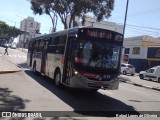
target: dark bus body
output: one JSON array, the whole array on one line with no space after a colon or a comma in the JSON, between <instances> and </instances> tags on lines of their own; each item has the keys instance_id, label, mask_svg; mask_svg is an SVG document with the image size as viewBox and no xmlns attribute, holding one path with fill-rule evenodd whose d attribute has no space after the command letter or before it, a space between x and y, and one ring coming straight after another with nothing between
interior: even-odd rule
<instances>
[{"instance_id":1,"label":"dark bus body","mask_svg":"<svg viewBox=\"0 0 160 120\"><path fill-rule=\"evenodd\" d=\"M33 72L38 72L51 78L54 80L56 85L58 86L62 84L69 87L78 88L84 88L96 90L101 89L115 90L118 89L119 83L118 77L120 72L120 65L121 51L123 44L122 34L112 31L104 29L89 27L84 27L80 28L74 28L38 37L31 39L28 50L27 59L27 63L33 70Z\"/></svg>"}]
</instances>

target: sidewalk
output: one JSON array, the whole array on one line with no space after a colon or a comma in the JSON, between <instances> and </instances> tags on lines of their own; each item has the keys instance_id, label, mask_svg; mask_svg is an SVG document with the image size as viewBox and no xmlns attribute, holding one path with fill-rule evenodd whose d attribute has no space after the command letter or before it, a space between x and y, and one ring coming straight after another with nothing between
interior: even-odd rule
<instances>
[{"instance_id":1,"label":"sidewalk","mask_svg":"<svg viewBox=\"0 0 160 120\"><path fill-rule=\"evenodd\" d=\"M22 48L18 48L16 49L26 53L28 52L28 49Z\"/></svg>"},{"instance_id":2,"label":"sidewalk","mask_svg":"<svg viewBox=\"0 0 160 120\"><path fill-rule=\"evenodd\" d=\"M152 81L139 79L138 73L137 75L133 76L122 75L121 74L119 78L121 82L123 82L137 86L142 87L149 89L151 89L155 90L160 91L160 83L159 83ZM132 80L131 78L132 76Z\"/></svg>"},{"instance_id":3,"label":"sidewalk","mask_svg":"<svg viewBox=\"0 0 160 120\"><path fill-rule=\"evenodd\" d=\"M22 70L18 67L8 59L8 56L5 56L0 53L0 74L4 73L8 73L21 71Z\"/></svg>"}]
</instances>

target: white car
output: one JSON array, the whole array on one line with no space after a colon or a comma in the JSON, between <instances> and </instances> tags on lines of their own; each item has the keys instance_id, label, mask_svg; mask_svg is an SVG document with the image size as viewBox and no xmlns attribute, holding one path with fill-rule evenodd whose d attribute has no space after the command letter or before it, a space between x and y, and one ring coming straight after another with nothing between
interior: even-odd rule
<instances>
[{"instance_id":1,"label":"white car","mask_svg":"<svg viewBox=\"0 0 160 120\"><path fill-rule=\"evenodd\" d=\"M150 80L156 81L160 83L160 66L157 66L153 67L145 71L141 71L139 74L140 79L142 79L146 78Z\"/></svg>"},{"instance_id":2,"label":"white car","mask_svg":"<svg viewBox=\"0 0 160 120\"><path fill-rule=\"evenodd\" d=\"M16 49L16 45L11 45L11 47L12 49Z\"/></svg>"},{"instance_id":3,"label":"white car","mask_svg":"<svg viewBox=\"0 0 160 120\"><path fill-rule=\"evenodd\" d=\"M133 65L124 63L121 63L121 73L125 75L127 74L131 74L133 76L135 73L135 67Z\"/></svg>"}]
</instances>

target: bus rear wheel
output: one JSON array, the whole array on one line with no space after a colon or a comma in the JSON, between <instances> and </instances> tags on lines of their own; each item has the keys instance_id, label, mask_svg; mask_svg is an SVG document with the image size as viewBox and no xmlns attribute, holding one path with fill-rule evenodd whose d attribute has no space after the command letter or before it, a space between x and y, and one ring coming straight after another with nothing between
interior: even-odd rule
<instances>
[{"instance_id":1,"label":"bus rear wheel","mask_svg":"<svg viewBox=\"0 0 160 120\"><path fill-rule=\"evenodd\" d=\"M61 75L59 71L60 70L56 71L54 78L55 84L58 88L59 87L61 86L60 80L61 82Z\"/></svg>"}]
</instances>

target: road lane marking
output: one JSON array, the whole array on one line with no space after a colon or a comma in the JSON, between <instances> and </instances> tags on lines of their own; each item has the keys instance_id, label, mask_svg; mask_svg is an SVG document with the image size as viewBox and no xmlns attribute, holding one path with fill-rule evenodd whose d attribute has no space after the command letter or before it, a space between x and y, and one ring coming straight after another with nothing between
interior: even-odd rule
<instances>
[{"instance_id":1,"label":"road lane marking","mask_svg":"<svg viewBox=\"0 0 160 120\"><path fill-rule=\"evenodd\" d=\"M118 87L123 88L125 88L135 92L141 93L142 94L150 96L149 95L149 94L141 92L140 91L129 88L124 87L120 86Z\"/></svg>"}]
</instances>

